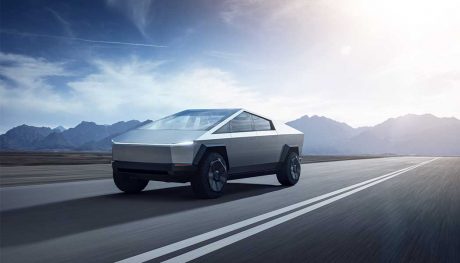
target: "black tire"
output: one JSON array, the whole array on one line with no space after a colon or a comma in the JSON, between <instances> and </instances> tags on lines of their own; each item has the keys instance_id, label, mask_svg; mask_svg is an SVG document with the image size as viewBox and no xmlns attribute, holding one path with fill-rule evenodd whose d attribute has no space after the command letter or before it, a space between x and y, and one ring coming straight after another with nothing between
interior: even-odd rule
<instances>
[{"instance_id":1,"label":"black tire","mask_svg":"<svg viewBox=\"0 0 460 263\"><path fill-rule=\"evenodd\" d=\"M286 186L292 186L296 184L299 180L301 172L301 168L300 161L298 154L295 152L291 151L288 155L285 160L282 164L280 169L277 174L277 178L280 184Z\"/></svg>"},{"instance_id":2,"label":"black tire","mask_svg":"<svg viewBox=\"0 0 460 263\"><path fill-rule=\"evenodd\" d=\"M227 170L227 165L224 158L219 153L211 152L205 156L200 164L198 171L192 176L191 181L191 186L193 191L197 197L205 199L210 199L219 197L223 194L225 187L228 175Z\"/></svg>"},{"instance_id":3,"label":"black tire","mask_svg":"<svg viewBox=\"0 0 460 263\"><path fill-rule=\"evenodd\" d=\"M134 178L134 177L128 175L124 175L115 171L114 170L113 175L114 182L117 187L117 188L126 193L138 193L142 191L147 185L149 181L150 180Z\"/></svg>"}]
</instances>

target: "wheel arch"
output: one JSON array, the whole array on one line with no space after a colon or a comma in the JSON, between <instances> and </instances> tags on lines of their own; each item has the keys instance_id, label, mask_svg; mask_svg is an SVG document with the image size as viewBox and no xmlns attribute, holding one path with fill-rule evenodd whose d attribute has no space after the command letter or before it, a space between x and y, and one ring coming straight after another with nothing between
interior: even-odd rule
<instances>
[{"instance_id":1,"label":"wheel arch","mask_svg":"<svg viewBox=\"0 0 460 263\"><path fill-rule=\"evenodd\" d=\"M202 144L196 154L193 161L193 165L198 166L199 166L201 162L206 155L207 154L211 152L216 152L220 154L224 157L227 167L228 170L230 166L227 151L225 145L208 145Z\"/></svg>"},{"instance_id":2,"label":"wheel arch","mask_svg":"<svg viewBox=\"0 0 460 263\"><path fill-rule=\"evenodd\" d=\"M299 146L297 145L291 145L285 144L282 149L280 157L279 163L284 163L286 159L289 154L289 153L294 152L298 154L299 156Z\"/></svg>"}]
</instances>

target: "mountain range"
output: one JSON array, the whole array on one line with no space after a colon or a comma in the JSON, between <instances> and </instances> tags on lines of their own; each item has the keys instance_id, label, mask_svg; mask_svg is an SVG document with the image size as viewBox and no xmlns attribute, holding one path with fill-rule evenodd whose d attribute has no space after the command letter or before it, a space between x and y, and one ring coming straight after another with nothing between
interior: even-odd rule
<instances>
[{"instance_id":1,"label":"mountain range","mask_svg":"<svg viewBox=\"0 0 460 263\"><path fill-rule=\"evenodd\" d=\"M150 121L141 122L137 120L130 121L122 121L109 125L99 125L93 122L88 122L84 121L73 128L66 129L61 126L53 129L46 127L37 127L25 125L18 126L9 130L4 134L0 136L0 150L28 150L32 151L36 150L69 151L111 151L111 139L120 134L145 124Z\"/></svg>"},{"instance_id":2,"label":"mountain range","mask_svg":"<svg viewBox=\"0 0 460 263\"><path fill-rule=\"evenodd\" d=\"M390 154L413 155L460 155L460 120L453 118L439 118L430 114L419 115L411 114L389 119L375 126L369 127L354 128L344 123L341 123L325 117L315 116L305 116L287 123L287 124L305 133L303 150L304 154Z\"/></svg>"},{"instance_id":3,"label":"mountain range","mask_svg":"<svg viewBox=\"0 0 460 263\"><path fill-rule=\"evenodd\" d=\"M413 155L460 155L460 120L453 118L440 118L430 114L419 115L410 114L399 117L389 119L375 126L354 128L344 123L320 116L305 116L287 123L288 125L301 131L305 134L304 140L303 153L307 155L334 155L357 154L390 154ZM151 121L149 120L142 122L135 120L118 122L111 125L99 125L93 122L84 121L73 128L66 129L61 126L54 128L23 125L13 128L0 136L0 150L59 151L111 151L111 138Z\"/></svg>"}]
</instances>

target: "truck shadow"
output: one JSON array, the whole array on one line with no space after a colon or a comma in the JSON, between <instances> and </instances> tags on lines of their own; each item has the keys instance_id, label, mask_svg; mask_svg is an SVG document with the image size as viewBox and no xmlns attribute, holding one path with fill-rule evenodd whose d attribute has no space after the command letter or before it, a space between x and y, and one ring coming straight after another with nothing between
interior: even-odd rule
<instances>
[{"instance_id":1,"label":"truck shadow","mask_svg":"<svg viewBox=\"0 0 460 263\"><path fill-rule=\"evenodd\" d=\"M273 185L257 184L229 183L226 187L225 195L217 199L202 200L195 198L189 186L183 186L145 191L139 194L131 195L120 193L84 198L2 212L0 220L0 243L2 247L14 246L32 243L77 233L129 222L144 219L165 215L182 211L200 208L246 198L284 189L284 187Z\"/></svg>"}]
</instances>

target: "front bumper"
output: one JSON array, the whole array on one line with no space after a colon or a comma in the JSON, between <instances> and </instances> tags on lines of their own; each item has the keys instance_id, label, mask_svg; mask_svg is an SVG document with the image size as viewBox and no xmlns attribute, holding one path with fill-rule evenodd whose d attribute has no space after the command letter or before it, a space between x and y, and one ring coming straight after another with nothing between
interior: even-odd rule
<instances>
[{"instance_id":1,"label":"front bumper","mask_svg":"<svg viewBox=\"0 0 460 263\"><path fill-rule=\"evenodd\" d=\"M128 143L124 144L112 143L112 159L115 161L148 163L171 164L187 164L193 162L194 154L197 150L197 145L153 145L131 144Z\"/></svg>"},{"instance_id":2,"label":"front bumper","mask_svg":"<svg viewBox=\"0 0 460 263\"><path fill-rule=\"evenodd\" d=\"M119 173L134 177L139 178L157 181L172 182L178 182L182 183L189 182L192 175L197 172L197 167L191 164L190 165L184 164L158 163L131 162L125 161L113 161L112 164L113 171Z\"/></svg>"}]
</instances>

